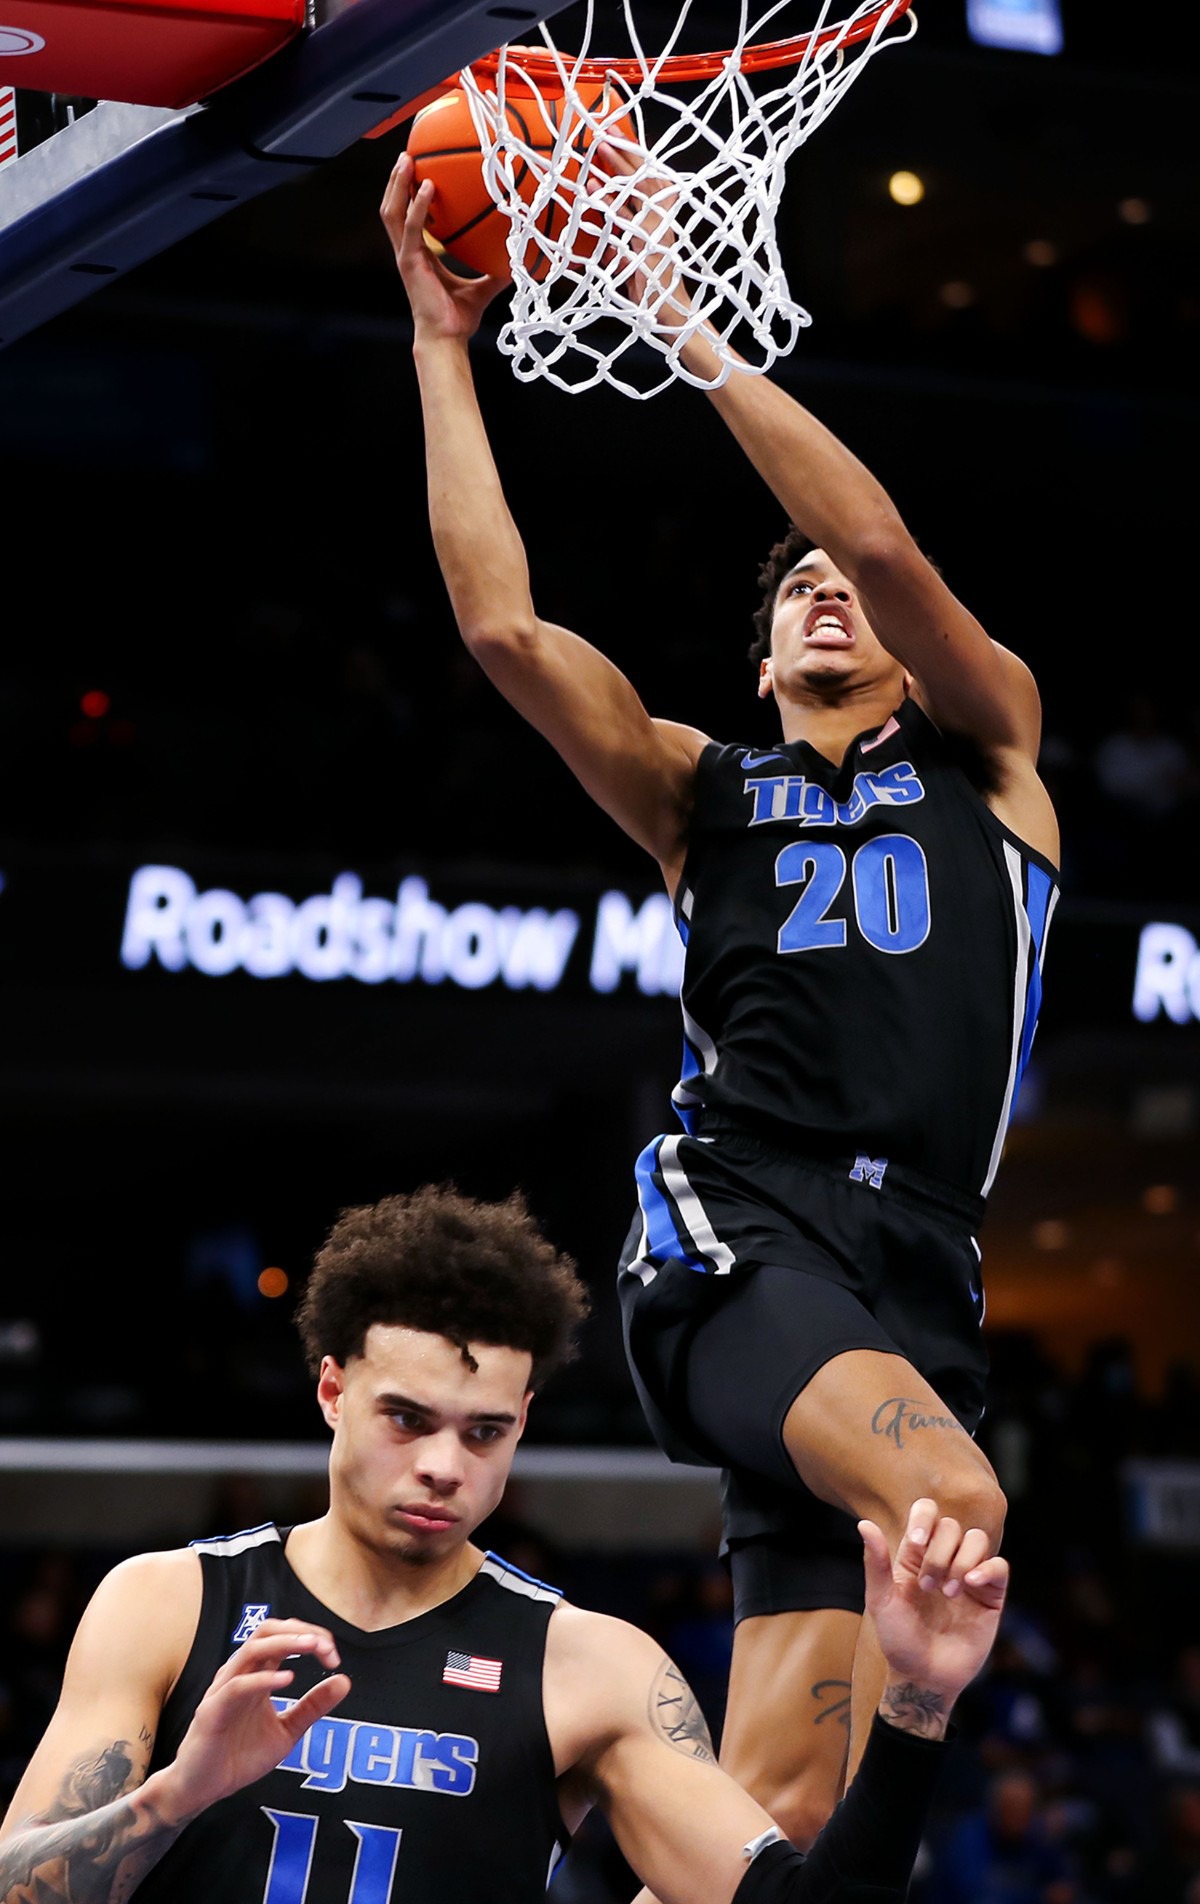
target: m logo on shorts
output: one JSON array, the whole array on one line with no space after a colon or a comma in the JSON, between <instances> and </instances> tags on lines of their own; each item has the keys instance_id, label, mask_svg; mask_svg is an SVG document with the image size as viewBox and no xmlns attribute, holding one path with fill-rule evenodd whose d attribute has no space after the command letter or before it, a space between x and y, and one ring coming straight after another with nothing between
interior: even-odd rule
<instances>
[{"instance_id":1,"label":"m logo on shorts","mask_svg":"<svg viewBox=\"0 0 1200 1904\"><path fill-rule=\"evenodd\" d=\"M858 1153L852 1168L848 1174L851 1181L861 1182L877 1189L881 1188L888 1163L888 1158L874 1159L863 1153Z\"/></svg>"}]
</instances>

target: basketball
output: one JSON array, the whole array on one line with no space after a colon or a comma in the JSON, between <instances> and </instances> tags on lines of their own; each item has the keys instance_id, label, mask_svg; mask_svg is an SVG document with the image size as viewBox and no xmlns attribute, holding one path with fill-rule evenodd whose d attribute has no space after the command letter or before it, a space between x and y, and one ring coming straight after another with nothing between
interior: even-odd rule
<instances>
[{"instance_id":1,"label":"basketball","mask_svg":"<svg viewBox=\"0 0 1200 1904\"><path fill-rule=\"evenodd\" d=\"M427 229L453 261L474 271L501 277L509 276L508 217L490 196L484 176L482 155L467 95L459 88L432 102L414 117L406 147L414 162L414 189L428 178L436 187ZM510 83L506 95L506 115L513 134L536 152L552 154L562 121L563 97L543 87L540 95ZM569 215L560 203L549 202L539 228L553 241L560 233ZM563 166L561 177L570 183L577 177L592 129L583 123L573 145L579 156ZM527 205L532 202L540 180L533 167L521 161L515 183ZM607 84L597 83L577 88L588 109L605 108L613 95ZM526 249L526 268L535 279L544 276L550 260L534 240ZM623 117L612 129L624 138L635 139L632 121Z\"/></svg>"}]
</instances>

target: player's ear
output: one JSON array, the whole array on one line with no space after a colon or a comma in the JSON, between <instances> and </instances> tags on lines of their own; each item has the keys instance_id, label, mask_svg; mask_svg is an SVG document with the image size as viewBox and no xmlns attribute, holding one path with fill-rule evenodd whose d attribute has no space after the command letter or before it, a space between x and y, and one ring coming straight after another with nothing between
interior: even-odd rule
<instances>
[{"instance_id":1,"label":"player's ear","mask_svg":"<svg viewBox=\"0 0 1200 1904\"><path fill-rule=\"evenodd\" d=\"M912 695L916 686L916 681L914 676L906 670L903 675L903 691L906 698L910 698Z\"/></svg>"},{"instance_id":2,"label":"player's ear","mask_svg":"<svg viewBox=\"0 0 1200 1904\"><path fill-rule=\"evenodd\" d=\"M763 699L768 698L773 694L773 681L772 658L769 654L760 661L760 671L757 689L758 697Z\"/></svg>"},{"instance_id":3,"label":"player's ear","mask_svg":"<svg viewBox=\"0 0 1200 1904\"><path fill-rule=\"evenodd\" d=\"M317 1387L317 1396L319 1407L328 1427L333 1430L338 1419L344 1387L344 1370L334 1357L327 1355L322 1360Z\"/></svg>"}]
</instances>

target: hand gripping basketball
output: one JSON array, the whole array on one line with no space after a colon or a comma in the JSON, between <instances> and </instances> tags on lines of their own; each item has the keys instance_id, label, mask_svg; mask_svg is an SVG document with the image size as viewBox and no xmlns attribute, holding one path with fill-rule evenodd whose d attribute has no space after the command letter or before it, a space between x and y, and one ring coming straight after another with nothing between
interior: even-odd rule
<instances>
[{"instance_id":1,"label":"hand gripping basketball","mask_svg":"<svg viewBox=\"0 0 1200 1904\"><path fill-rule=\"evenodd\" d=\"M461 278L446 268L425 243L425 230L433 189L431 182L413 191L413 163L407 152L401 152L393 168L379 211L393 248L395 260L412 309L416 333L466 341L476 332L486 307L505 286L507 279L493 277Z\"/></svg>"},{"instance_id":2,"label":"hand gripping basketball","mask_svg":"<svg viewBox=\"0 0 1200 1904\"><path fill-rule=\"evenodd\" d=\"M474 109L466 91L458 88L433 102L414 117L407 142L417 188L428 180L434 185L428 230L454 263L490 276L509 278L511 220L503 202L515 199L538 214L521 263L534 281L546 275L550 249L565 233L598 142L598 134L586 116L567 117L563 93L548 82L539 86L515 76L505 86L504 112L512 145L508 160L489 182L475 114L487 113L500 123L500 101L493 93L477 96ZM617 136L633 136L633 126L625 116L608 125L619 99L608 82L593 82L578 89L584 111L600 116ZM569 242L575 255L585 255L594 238L577 224Z\"/></svg>"}]
</instances>

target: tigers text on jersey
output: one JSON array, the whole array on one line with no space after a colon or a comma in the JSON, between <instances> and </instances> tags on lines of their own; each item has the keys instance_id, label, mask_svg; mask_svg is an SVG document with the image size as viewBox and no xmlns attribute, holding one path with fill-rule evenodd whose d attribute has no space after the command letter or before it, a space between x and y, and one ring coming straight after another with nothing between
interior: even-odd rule
<instances>
[{"instance_id":1,"label":"tigers text on jersey","mask_svg":"<svg viewBox=\"0 0 1200 1904\"><path fill-rule=\"evenodd\" d=\"M341 1705L313 1726L271 1774L201 1813L138 1887L139 1904L454 1904L480 1904L502 1892L507 1904L540 1901L568 1838L558 1810L554 1765L542 1709L543 1662L548 1621L561 1595L489 1554L471 1582L453 1598L404 1623L376 1632L360 1631L333 1614L305 1590L284 1557L285 1530L269 1525L226 1538L193 1542L203 1570L203 1601L197 1633L183 1673L164 1707L150 1770L172 1761L198 1703L221 1664L268 1616L308 1619L331 1630L353 1687ZM297 1657L292 1699L322 1675L316 1662Z\"/></svg>"},{"instance_id":2,"label":"tigers text on jersey","mask_svg":"<svg viewBox=\"0 0 1200 1904\"><path fill-rule=\"evenodd\" d=\"M769 1127L794 1148L844 1152L903 1164L968 1195L986 1196L991 1187L1039 1012L1044 941L1058 895L1056 870L995 817L930 719L908 699L882 728L861 735L837 768L802 739L771 750L709 743L698 762L687 859L675 903L686 950L683 984L684 1066L672 1099L686 1129L701 1132L715 1113Z\"/></svg>"}]
</instances>

